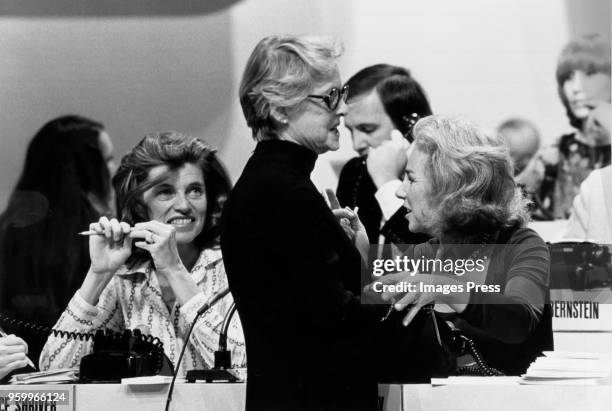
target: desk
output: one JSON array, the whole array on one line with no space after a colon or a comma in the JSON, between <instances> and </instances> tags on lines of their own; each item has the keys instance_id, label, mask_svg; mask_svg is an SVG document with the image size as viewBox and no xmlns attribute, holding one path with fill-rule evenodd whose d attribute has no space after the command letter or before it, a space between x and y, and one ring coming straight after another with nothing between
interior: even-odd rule
<instances>
[{"instance_id":1,"label":"desk","mask_svg":"<svg viewBox=\"0 0 612 411\"><path fill-rule=\"evenodd\" d=\"M488 385L466 385L432 386L428 384L416 384L412 385L401 385L379 386L379 392L385 388L389 394L385 397L391 406L399 395L400 408L385 408L385 411L397 410L426 411L445 411L450 410L483 411L487 410L508 411L581 410L610 410L612 405L612 386L562 386Z\"/></svg>"},{"instance_id":2,"label":"desk","mask_svg":"<svg viewBox=\"0 0 612 411\"><path fill-rule=\"evenodd\" d=\"M133 386L114 384L84 384L75 386L75 410L92 411L122 411L145 410L164 411L169 384L157 385ZM242 411L245 407L246 384L240 383L235 384L217 383L211 384L199 383L195 384L177 383L174 388L172 401L170 409L176 411L187 411L191 410L206 411Z\"/></svg>"},{"instance_id":3,"label":"desk","mask_svg":"<svg viewBox=\"0 0 612 411\"><path fill-rule=\"evenodd\" d=\"M498 411L513 410L541 411L550 410L573 410L583 409L608 411L612 402L612 386L532 386L510 385L457 385L432 387L428 384L412 384L408 385L379 385L379 392L384 411L394 411L407 410L415 411L458 410L475 411L494 410ZM74 385L0 386L0 397L10 390L69 390L72 399L70 408L58 408L58 410L117 411L147 410L164 411L168 385L131 386L115 384L85 384ZM204 411L236 411L244 409L246 384L182 384L175 385L171 409L177 411L199 410ZM13 406L7 410L16 410Z\"/></svg>"}]
</instances>

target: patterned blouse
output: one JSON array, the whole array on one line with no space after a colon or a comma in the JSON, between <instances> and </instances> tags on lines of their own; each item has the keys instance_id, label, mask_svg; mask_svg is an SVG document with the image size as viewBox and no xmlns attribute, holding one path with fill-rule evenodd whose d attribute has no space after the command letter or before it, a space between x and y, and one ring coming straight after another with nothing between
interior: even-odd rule
<instances>
[{"instance_id":1,"label":"patterned blouse","mask_svg":"<svg viewBox=\"0 0 612 411\"><path fill-rule=\"evenodd\" d=\"M165 353L175 366L187 332L199 308L216 293L228 285L220 248L203 250L190 274L201 291L182 306L175 302L170 311L164 302L157 276L150 261L129 271L125 266L120 268L101 294L97 307L86 302L77 291L54 327L58 330L75 331L82 333L91 333L98 329L106 328L120 332L126 329L140 328L144 334L150 334L162 340ZM208 369L214 365L214 351L218 349L219 335L224 316L233 302L233 297L229 293L217 304L201 315L192 333L178 375L184 375L189 369ZM93 342L57 337L51 333L42 351L39 362L40 369L75 367L79 365L81 358L92 351ZM239 318L236 312L230 323L228 335L228 348L232 355L232 367L237 368L246 367L246 353L243 334Z\"/></svg>"}]
</instances>

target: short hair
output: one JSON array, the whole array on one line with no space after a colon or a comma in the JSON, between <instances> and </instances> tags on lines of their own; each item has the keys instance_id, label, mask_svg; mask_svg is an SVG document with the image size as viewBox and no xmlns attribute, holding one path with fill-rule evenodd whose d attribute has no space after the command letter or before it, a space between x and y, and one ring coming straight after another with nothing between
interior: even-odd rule
<instances>
[{"instance_id":1,"label":"short hair","mask_svg":"<svg viewBox=\"0 0 612 411\"><path fill-rule=\"evenodd\" d=\"M611 56L610 43L601 36L597 34L589 34L580 37L569 42L561 51L557 64L556 77L558 88L558 93L564 106L571 125L576 128L581 128L584 120L576 118L572 112L563 89L564 84L574 71L579 70L589 73L596 73L600 72L610 76L611 72Z\"/></svg>"},{"instance_id":2,"label":"short hair","mask_svg":"<svg viewBox=\"0 0 612 411\"><path fill-rule=\"evenodd\" d=\"M429 160L425 171L433 189L431 195L434 204L438 204L438 219L443 233L459 238L472 235L482 231L489 232L516 225L524 226L529 218L527 211L528 203L515 183L512 164L507 148L502 138L496 133L486 131L473 123L463 118L438 115L432 115L417 122L414 128L415 148L429 155Z\"/></svg>"},{"instance_id":3,"label":"short hair","mask_svg":"<svg viewBox=\"0 0 612 411\"><path fill-rule=\"evenodd\" d=\"M194 164L202 170L207 202L207 208L203 230L196 238L194 242L197 246L202 247L214 245L218 242L220 233L220 219L223 205L231 189L231 183L225 168L217 157L214 150L197 137L193 137L173 131L148 134L126 155L122 158L121 163L113 179L113 183L116 193L117 210L119 219L132 225L136 223L150 220L151 216L143 199L143 193L162 181L165 176L160 177L152 181L148 181L148 174L151 169L157 166L168 166L170 170L175 170L189 163ZM135 253L126 264L130 267L149 258L145 253Z\"/></svg>"},{"instance_id":4,"label":"short hair","mask_svg":"<svg viewBox=\"0 0 612 411\"><path fill-rule=\"evenodd\" d=\"M511 118L504 121L498 126L497 130L509 149L515 170L515 174L523 170L527 164L516 164L516 158L512 157L513 150L516 152L518 148L513 146L510 142L506 133L509 130L513 130L520 133L521 140L520 143L522 151L519 153L525 158L518 158L521 160L531 159L536 154L540 147L541 143L541 138L538 129L533 122L522 118ZM533 138L533 141L527 140L529 137L529 132Z\"/></svg>"},{"instance_id":5,"label":"short hair","mask_svg":"<svg viewBox=\"0 0 612 411\"><path fill-rule=\"evenodd\" d=\"M431 115L432 111L425 92L419 83L411 76L410 71L402 67L385 64L378 64L364 68L351 77L346 83L349 87L348 101L369 93L375 88L385 111L390 118L394 126L404 134L408 131L410 126L405 118L415 112L420 118Z\"/></svg>"},{"instance_id":6,"label":"short hair","mask_svg":"<svg viewBox=\"0 0 612 411\"><path fill-rule=\"evenodd\" d=\"M504 138L503 131L506 130L527 130L531 131L536 141L536 146L539 147L541 143L541 138L540 133L536 125L532 122L526 119L520 118L511 118L504 121L498 126L497 130Z\"/></svg>"},{"instance_id":7,"label":"short hair","mask_svg":"<svg viewBox=\"0 0 612 411\"><path fill-rule=\"evenodd\" d=\"M341 46L331 39L322 37L294 36L275 36L267 36L258 43L248 59L239 89L240 102L247 124L252 129L253 137L258 141L275 137L280 126L271 116L272 106L292 109L305 100L317 85L332 78L336 67L336 61L342 52Z\"/></svg>"}]
</instances>

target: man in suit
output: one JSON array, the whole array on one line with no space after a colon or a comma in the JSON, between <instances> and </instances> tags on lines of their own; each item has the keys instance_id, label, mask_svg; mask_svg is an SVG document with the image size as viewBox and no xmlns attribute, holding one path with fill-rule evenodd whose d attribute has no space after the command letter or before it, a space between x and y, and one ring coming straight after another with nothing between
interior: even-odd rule
<instances>
[{"instance_id":1,"label":"man in suit","mask_svg":"<svg viewBox=\"0 0 612 411\"><path fill-rule=\"evenodd\" d=\"M337 196L343 207L359 207L358 214L365 227L371 243L415 244L426 241L429 236L410 232L405 216L406 210L402 206L402 201L394 195L401 182L401 177L406 165L406 150L411 139L410 132L415 119L433 114L422 88L405 68L383 64L377 64L363 69L350 78L346 84L349 86L347 105L344 115L344 123L351 133L354 148L359 156L349 160L340 173Z\"/></svg>"}]
</instances>

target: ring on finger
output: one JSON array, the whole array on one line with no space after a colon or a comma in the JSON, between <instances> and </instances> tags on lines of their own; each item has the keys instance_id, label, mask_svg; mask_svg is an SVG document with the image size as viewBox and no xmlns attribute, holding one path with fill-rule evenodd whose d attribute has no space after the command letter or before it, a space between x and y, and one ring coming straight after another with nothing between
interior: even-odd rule
<instances>
[{"instance_id":1,"label":"ring on finger","mask_svg":"<svg viewBox=\"0 0 612 411\"><path fill-rule=\"evenodd\" d=\"M155 243L153 236L154 234L150 232L149 232L145 240L147 244L151 244Z\"/></svg>"}]
</instances>

